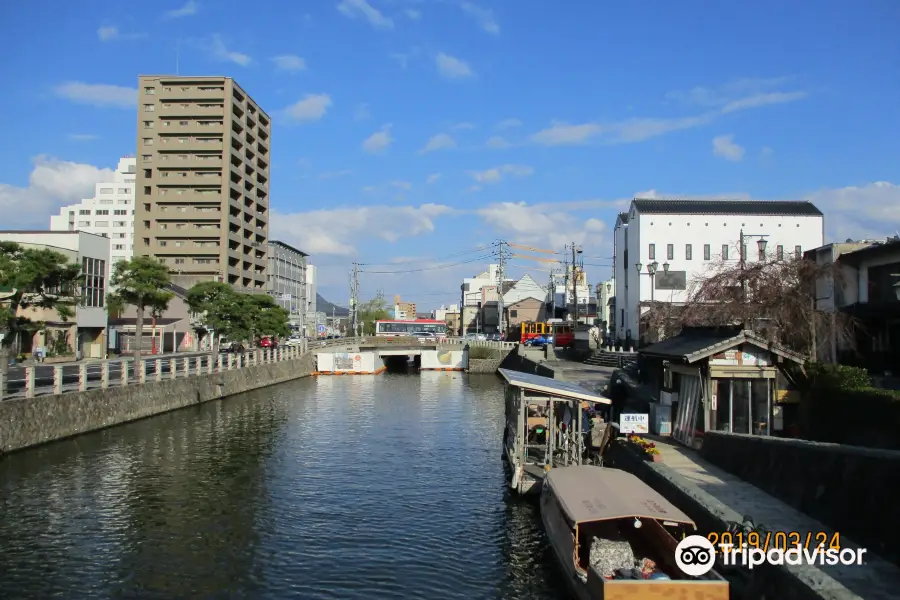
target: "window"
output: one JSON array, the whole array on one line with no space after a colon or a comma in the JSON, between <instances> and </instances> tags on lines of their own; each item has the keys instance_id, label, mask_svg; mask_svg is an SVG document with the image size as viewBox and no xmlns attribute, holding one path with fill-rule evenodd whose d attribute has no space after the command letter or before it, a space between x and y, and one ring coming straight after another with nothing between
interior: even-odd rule
<instances>
[{"instance_id":1,"label":"window","mask_svg":"<svg viewBox=\"0 0 900 600\"><path fill-rule=\"evenodd\" d=\"M144 112L155 112L155 105L153 104L144 104L143 107Z\"/></svg>"},{"instance_id":2,"label":"window","mask_svg":"<svg viewBox=\"0 0 900 600\"><path fill-rule=\"evenodd\" d=\"M113 224L114 227L126 227L126 222L124 221L114 221Z\"/></svg>"},{"instance_id":3,"label":"window","mask_svg":"<svg viewBox=\"0 0 900 600\"><path fill-rule=\"evenodd\" d=\"M707 261L712 259L711 258L711 245L709 244L704 244L703 251L703 259Z\"/></svg>"},{"instance_id":4,"label":"window","mask_svg":"<svg viewBox=\"0 0 900 600\"><path fill-rule=\"evenodd\" d=\"M690 244L686 244L685 249L685 259L688 260L692 260L692 245Z\"/></svg>"},{"instance_id":5,"label":"window","mask_svg":"<svg viewBox=\"0 0 900 600\"><path fill-rule=\"evenodd\" d=\"M91 222L89 221L79 221L78 224L79 227L89 227L91 226Z\"/></svg>"},{"instance_id":6,"label":"window","mask_svg":"<svg viewBox=\"0 0 900 600\"><path fill-rule=\"evenodd\" d=\"M115 210L114 211L114 215L118 216L122 216L127 215L127 209L117 209Z\"/></svg>"},{"instance_id":7,"label":"window","mask_svg":"<svg viewBox=\"0 0 900 600\"><path fill-rule=\"evenodd\" d=\"M122 244L116 244L112 246L114 250L124 250L125 246Z\"/></svg>"},{"instance_id":8,"label":"window","mask_svg":"<svg viewBox=\"0 0 900 600\"><path fill-rule=\"evenodd\" d=\"M100 199L99 202L99 204L104 205L108 205L113 204L113 200L111 199Z\"/></svg>"},{"instance_id":9,"label":"window","mask_svg":"<svg viewBox=\"0 0 900 600\"><path fill-rule=\"evenodd\" d=\"M729 251L729 247L727 244L723 244L722 247L722 259L724 260L728 260Z\"/></svg>"},{"instance_id":10,"label":"window","mask_svg":"<svg viewBox=\"0 0 900 600\"><path fill-rule=\"evenodd\" d=\"M151 121L145 121L144 120L143 125L145 129L153 129L155 126L155 122Z\"/></svg>"},{"instance_id":11,"label":"window","mask_svg":"<svg viewBox=\"0 0 900 600\"><path fill-rule=\"evenodd\" d=\"M82 209L83 210L79 210L79 215L85 216L86 215L90 215L91 213L91 211Z\"/></svg>"},{"instance_id":12,"label":"window","mask_svg":"<svg viewBox=\"0 0 900 600\"><path fill-rule=\"evenodd\" d=\"M126 199L119 199L118 202L119 205L130 205L130 200Z\"/></svg>"},{"instance_id":13,"label":"window","mask_svg":"<svg viewBox=\"0 0 900 600\"><path fill-rule=\"evenodd\" d=\"M674 244L667 244L667 260L673 260L674 258Z\"/></svg>"},{"instance_id":14,"label":"window","mask_svg":"<svg viewBox=\"0 0 900 600\"><path fill-rule=\"evenodd\" d=\"M95 223L95 227L108 227L109 225L109 221L96 221Z\"/></svg>"},{"instance_id":15,"label":"window","mask_svg":"<svg viewBox=\"0 0 900 600\"><path fill-rule=\"evenodd\" d=\"M513 309L509 311L510 313L510 317L513 318L517 318L517 309Z\"/></svg>"},{"instance_id":16,"label":"window","mask_svg":"<svg viewBox=\"0 0 900 600\"><path fill-rule=\"evenodd\" d=\"M650 261L651 260L655 260L655 244L650 243L648 251Z\"/></svg>"},{"instance_id":17,"label":"window","mask_svg":"<svg viewBox=\"0 0 900 600\"><path fill-rule=\"evenodd\" d=\"M118 191L119 194L127 194L131 192L130 188L119 188Z\"/></svg>"},{"instance_id":18,"label":"window","mask_svg":"<svg viewBox=\"0 0 900 600\"><path fill-rule=\"evenodd\" d=\"M777 245L776 248L776 259L779 260L784 260L784 249L783 245Z\"/></svg>"},{"instance_id":19,"label":"window","mask_svg":"<svg viewBox=\"0 0 900 600\"><path fill-rule=\"evenodd\" d=\"M154 87L145 87L144 89L144 93L148 95L155 95L156 91Z\"/></svg>"},{"instance_id":20,"label":"window","mask_svg":"<svg viewBox=\"0 0 900 600\"><path fill-rule=\"evenodd\" d=\"M106 268L104 260L85 257L82 260L82 272L81 305L87 307L103 307L105 296L105 280Z\"/></svg>"},{"instance_id":21,"label":"window","mask_svg":"<svg viewBox=\"0 0 900 600\"><path fill-rule=\"evenodd\" d=\"M148 154L144 154L146 155L142 155L142 162L150 162L152 159L152 155Z\"/></svg>"},{"instance_id":22,"label":"window","mask_svg":"<svg viewBox=\"0 0 900 600\"><path fill-rule=\"evenodd\" d=\"M153 144L153 138L143 138L142 140L144 145L147 146L152 146Z\"/></svg>"},{"instance_id":23,"label":"window","mask_svg":"<svg viewBox=\"0 0 900 600\"><path fill-rule=\"evenodd\" d=\"M126 238L126 234L124 233L115 233L114 236L114 238L119 239L124 239Z\"/></svg>"},{"instance_id":24,"label":"window","mask_svg":"<svg viewBox=\"0 0 900 600\"><path fill-rule=\"evenodd\" d=\"M797 245L794 250L795 259L799 260L802 256L802 251L801 246Z\"/></svg>"},{"instance_id":25,"label":"window","mask_svg":"<svg viewBox=\"0 0 900 600\"><path fill-rule=\"evenodd\" d=\"M152 178L152 169L144 169L144 177L147 178Z\"/></svg>"},{"instance_id":26,"label":"window","mask_svg":"<svg viewBox=\"0 0 900 600\"><path fill-rule=\"evenodd\" d=\"M183 258L176 258L174 261L175 264L183 264L185 263L185 259Z\"/></svg>"},{"instance_id":27,"label":"window","mask_svg":"<svg viewBox=\"0 0 900 600\"><path fill-rule=\"evenodd\" d=\"M113 193L113 188L101 188L100 191L101 194L109 194Z\"/></svg>"}]
</instances>

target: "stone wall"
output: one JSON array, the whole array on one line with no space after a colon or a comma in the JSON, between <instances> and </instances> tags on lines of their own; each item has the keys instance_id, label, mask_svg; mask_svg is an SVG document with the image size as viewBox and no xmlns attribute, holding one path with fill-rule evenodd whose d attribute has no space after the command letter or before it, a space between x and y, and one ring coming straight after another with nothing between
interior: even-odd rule
<instances>
[{"instance_id":1,"label":"stone wall","mask_svg":"<svg viewBox=\"0 0 900 600\"><path fill-rule=\"evenodd\" d=\"M506 357L498 357L500 358L476 359L469 359L468 364L467 372L471 374L495 374L503 362Z\"/></svg>"},{"instance_id":2,"label":"stone wall","mask_svg":"<svg viewBox=\"0 0 900 600\"><path fill-rule=\"evenodd\" d=\"M712 432L704 434L701 454L705 459L812 517L890 562L900 565L900 514L896 509L896 499L900 493L900 452L801 440Z\"/></svg>"},{"instance_id":3,"label":"stone wall","mask_svg":"<svg viewBox=\"0 0 900 600\"><path fill-rule=\"evenodd\" d=\"M225 397L307 376L312 372L312 356L304 355L297 359L178 379L84 391L9 400L0 402L0 454L148 417L195 404Z\"/></svg>"},{"instance_id":4,"label":"stone wall","mask_svg":"<svg viewBox=\"0 0 900 600\"><path fill-rule=\"evenodd\" d=\"M553 378L555 377L555 373L553 369L526 356L527 349L524 346L520 345L504 359L500 365L501 368Z\"/></svg>"}]
</instances>

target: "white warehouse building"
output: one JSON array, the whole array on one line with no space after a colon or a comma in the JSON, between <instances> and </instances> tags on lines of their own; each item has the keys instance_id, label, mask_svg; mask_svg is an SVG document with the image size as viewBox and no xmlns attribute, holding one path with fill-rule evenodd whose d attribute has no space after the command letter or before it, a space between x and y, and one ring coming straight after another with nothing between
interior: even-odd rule
<instances>
[{"instance_id":1,"label":"white warehouse building","mask_svg":"<svg viewBox=\"0 0 900 600\"><path fill-rule=\"evenodd\" d=\"M742 234L747 262L759 260L758 239L766 239L765 256L778 259L803 256L803 252L824 245L824 215L816 206L806 201L767 201L652 199L634 198L627 212L618 215L614 231L615 316L616 338L623 341L629 339L637 346L641 336L639 317L651 301L681 304L686 303L693 282L723 260L739 262L738 249ZM647 267L653 263L657 265L652 277Z\"/></svg>"},{"instance_id":2,"label":"white warehouse building","mask_svg":"<svg viewBox=\"0 0 900 600\"><path fill-rule=\"evenodd\" d=\"M136 157L122 157L119 162L112 182L96 183L94 197L84 200L79 204L62 207L59 215L50 217L50 231L82 231L109 238L110 251L107 269L107 281L111 278L114 264L122 260L129 260L133 254L134 213Z\"/></svg>"}]
</instances>

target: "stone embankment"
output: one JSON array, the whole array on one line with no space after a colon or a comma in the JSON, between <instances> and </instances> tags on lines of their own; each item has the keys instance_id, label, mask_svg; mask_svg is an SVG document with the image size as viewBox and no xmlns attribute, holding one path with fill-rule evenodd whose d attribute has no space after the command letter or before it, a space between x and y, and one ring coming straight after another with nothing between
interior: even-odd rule
<instances>
[{"instance_id":1,"label":"stone embankment","mask_svg":"<svg viewBox=\"0 0 900 600\"><path fill-rule=\"evenodd\" d=\"M140 383L136 381L119 387L98 388L25 398L8 399L0 402L0 454L5 453L144 418L196 404L210 401L307 376L312 372L312 358L309 354L283 353L271 362L261 362L235 368L224 368L221 361L213 373L200 373L185 377Z\"/></svg>"}]
</instances>

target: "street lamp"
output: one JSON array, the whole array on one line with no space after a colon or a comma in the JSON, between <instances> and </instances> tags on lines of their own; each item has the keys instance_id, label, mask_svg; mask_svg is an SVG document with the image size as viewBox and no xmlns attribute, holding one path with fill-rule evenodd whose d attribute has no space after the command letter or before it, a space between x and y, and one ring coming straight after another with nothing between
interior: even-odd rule
<instances>
[{"instance_id":1,"label":"street lamp","mask_svg":"<svg viewBox=\"0 0 900 600\"><path fill-rule=\"evenodd\" d=\"M658 269L659 264L655 261L645 266L647 267L647 273L651 279L651 303L654 302L655 288L655 275ZM636 263L635 268L639 275L642 275L643 263ZM668 272L668 263L664 264L664 269Z\"/></svg>"},{"instance_id":2,"label":"street lamp","mask_svg":"<svg viewBox=\"0 0 900 600\"><path fill-rule=\"evenodd\" d=\"M671 265L667 262L666 262L662 265L665 274L668 274L670 266Z\"/></svg>"}]
</instances>

